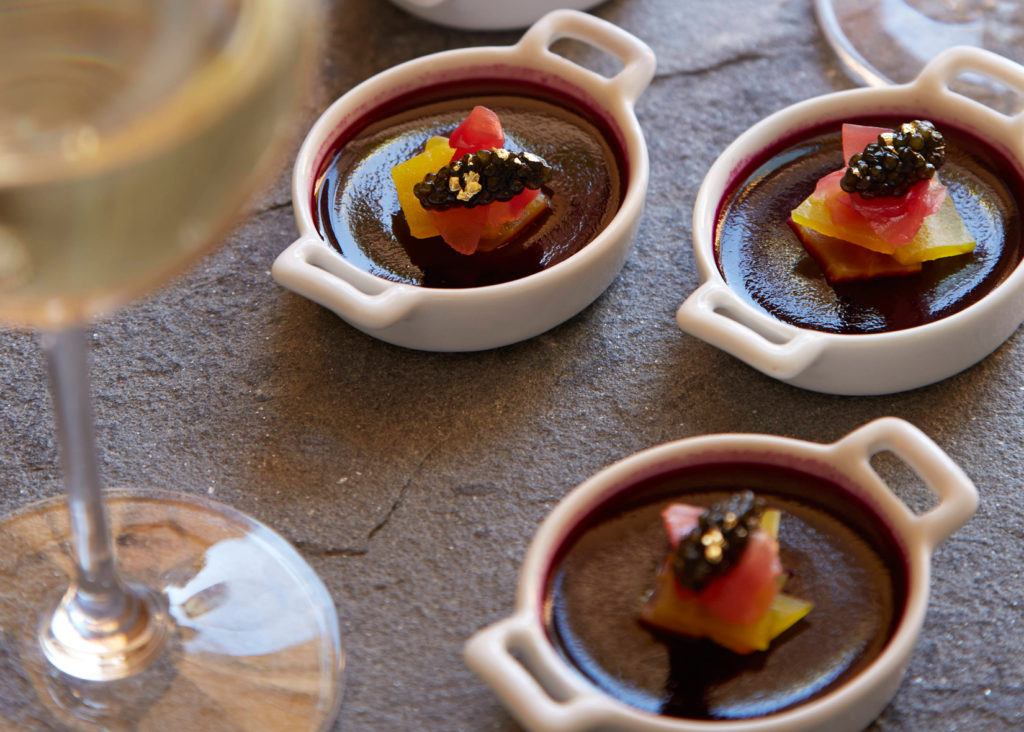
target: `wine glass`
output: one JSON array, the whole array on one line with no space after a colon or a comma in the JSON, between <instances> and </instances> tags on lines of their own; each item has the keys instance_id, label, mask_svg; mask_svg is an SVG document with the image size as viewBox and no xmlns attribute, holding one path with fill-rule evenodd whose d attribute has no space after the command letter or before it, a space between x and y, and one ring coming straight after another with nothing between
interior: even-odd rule
<instances>
[{"instance_id":1,"label":"wine glass","mask_svg":"<svg viewBox=\"0 0 1024 732\"><path fill-rule=\"evenodd\" d=\"M88 392L85 324L175 275L224 235L244 202L278 167L284 132L312 66L316 45L314 0L58 0L54 2L0 1L0 320L42 330L68 497L30 506L0 522L0 729L323 729L337 713L343 659L336 611L324 586L292 547L265 526L225 506L182 493L135 490L102 491Z\"/></svg>"},{"instance_id":2,"label":"wine glass","mask_svg":"<svg viewBox=\"0 0 1024 732\"><path fill-rule=\"evenodd\" d=\"M858 83L874 86L911 81L928 61L944 49L961 44L986 48L1018 62L1024 61L1024 4L1016 0L814 0L819 24L847 73ZM962 83L964 92L976 97L984 97L996 107L1010 112L1019 107L1019 90L1011 90L978 78L965 77Z\"/></svg>"}]
</instances>

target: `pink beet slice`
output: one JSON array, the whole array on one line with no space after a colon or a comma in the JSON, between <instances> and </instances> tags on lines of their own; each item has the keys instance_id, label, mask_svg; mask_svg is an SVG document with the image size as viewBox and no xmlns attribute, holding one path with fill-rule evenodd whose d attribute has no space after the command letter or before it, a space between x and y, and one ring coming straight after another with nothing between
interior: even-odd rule
<instances>
[{"instance_id":1,"label":"pink beet slice","mask_svg":"<svg viewBox=\"0 0 1024 732\"><path fill-rule=\"evenodd\" d=\"M674 550L683 538L697 525L699 518L704 512L704 508L688 504L674 503L666 507L661 514L663 522L671 546Z\"/></svg>"},{"instance_id":2,"label":"pink beet slice","mask_svg":"<svg viewBox=\"0 0 1024 732\"><path fill-rule=\"evenodd\" d=\"M924 218L937 212L945 199L947 189L935 178L917 183L902 198L885 198L865 199L859 195L845 193L838 185L844 171L837 171L822 178L816 187L815 196L824 196L834 224L840 227L855 227L867 224L874 233L892 246L900 246L912 240L919 230ZM863 151L868 144L876 142L880 134L891 131L887 128L846 123L842 128L843 159L848 163L852 156Z\"/></svg>"},{"instance_id":3,"label":"pink beet slice","mask_svg":"<svg viewBox=\"0 0 1024 732\"><path fill-rule=\"evenodd\" d=\"M727 573L713 579L697 594L677 584L674 590L685 599L695 599L726 622L749 624L755 622L768 611L778 592L777 578L783 573L778 555L779 549L777 541L765 529L759 529L752 534L740 559ZM705 509L687 504L672 504L662 511L662 518L673 549L698 523L698 519Z\"/></svg>"},{"instance_id":4,"label":"pink beet slice","mask_svg":"<svg viewBox=\"0 0 1024 732\"><path fill-rule=\"evenodd\" d=\"M844 123L842 127L842 141L844 162L848 165L852 156L863 151L868 144L875 142L880 134L891 131L890 128Z\"/></svg>"},{"instance_id":5,"label":"pink beet slice","mask_svg":"<svg viewBox=\"0 0 1024 732\"><path fill-rule=\"evenodd\" d=\"M742 624L752 624L761 618L770 608L779 590L777 580L782 574L778 541L763 529L758 529L751 536L738 562L725 574L710 580L698 596L698 600L717 616L725 621Z\"/></svg>"}]
</instances>

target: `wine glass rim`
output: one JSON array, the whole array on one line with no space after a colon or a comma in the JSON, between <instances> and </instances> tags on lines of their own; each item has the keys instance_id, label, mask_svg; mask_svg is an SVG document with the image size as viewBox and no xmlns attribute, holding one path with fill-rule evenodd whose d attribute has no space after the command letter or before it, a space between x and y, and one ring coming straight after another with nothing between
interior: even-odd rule
<instances>
[{"instance_id":1,"label":"wine glass rim","mask_svg":"<svg viewBox=\"0 0 1024 732\"><path fill-rule=\"evenodd\" d=\"M259 2L240 0L235 2L236 18L232 28L215 54L191 71L171 93L132 119L103 135L87 124L82 125L71 135L55 136L55 144L37 153L13 153L0 151L0 188L67 181L103 174L169 149L178 141L199 133L213 124L261 84L266 76L274 73L274 60L277 55L288 52L287 33L282 28L296 29L311 21L311 2L304 0L281 2Z\"/></svg>"}]
</instances>

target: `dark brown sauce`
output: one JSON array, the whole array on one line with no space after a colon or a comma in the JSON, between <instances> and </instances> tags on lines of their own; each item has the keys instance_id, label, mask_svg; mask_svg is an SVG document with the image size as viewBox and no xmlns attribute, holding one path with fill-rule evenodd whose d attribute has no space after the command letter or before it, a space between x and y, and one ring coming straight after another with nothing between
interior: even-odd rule
<instances>
[{"instance_id":1,"label":"dark brown sauce","mask_svg":"<svg viewBox=\"0 0 1024 732\"><path fill-rule=\"evenodd\" d=\"M482 95L477 85L440 88L433 96L420 94L406 101L407 107L393 104L346 137L320 175L314 200L317 223L323 237L354 265L383 278L427 287L460 288L490 285L521 278L561 262L584 247L608 224L619 208L625 188L621 152L607 141L614 139L600 120L581 107L567 107L571 100L546 98L539 88L512 89L510 93ZM465 256L452 250L440 237L417 239L410 236L390 175L391 167L420 153L430 135L448 135L478 103L495 110L502 122L508 149L530 151L543 157L553 168L553 177L544 190L550 200L550 209L507 244L492 251Z\"/></svg>"},{"instance_id":2,"label":"dark brown sauce","mask_svg":"<svg viewBox=\"0 0 1024 732\"><path fill-rule=\"evenodd\" d=\"M902 614L907 592L907 563L890 530L875 512L837 484L798 470L760 464L728 463L692 467L660 475L633 487L586 520L563 545L547 580L546 631L560 653L598 686L623 702L653 713L695 719L742 719L772 714L812 700L848 681L882 652ZM784 592L815 603L809 615L776 639L768 651L739 656L705 640L695 641L653 631L637 621L639 609L669 548L659 514L666 504L681 501L705 506L731 492L748 487L781 511L780 554L784 568L791 573Z\"/></svg>"},{"instance_id":3,"label":"dark brown sauce","mask_svg":"<svg viewBox=\"0 0 1024 732\"><path fill-rule=\"evenodd\" d=\"M978 243L973 253L927 262L918 274L830 285L814 260L808 255L787 223L790 212L813 191L818 178L843 166L839 123L812 130L765 152L738 180L718 214L715 250L720 270L730 287L775 317L800 327L845 334L893 331L922 325L956 313L987 295L1015 269L1022 258L1020 201L1024 200L1024 181L1006 157L978 139L936 121L947 140L947 161L939 173L955 206ZM891 127L895 120L850 120Z\"/></svg>"}]
</instances>

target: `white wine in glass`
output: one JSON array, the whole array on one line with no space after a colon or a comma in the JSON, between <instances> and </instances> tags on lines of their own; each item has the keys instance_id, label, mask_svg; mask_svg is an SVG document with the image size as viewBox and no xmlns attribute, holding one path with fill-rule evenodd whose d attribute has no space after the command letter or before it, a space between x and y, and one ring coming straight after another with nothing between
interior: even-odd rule
<instances>
[{"instance_id":1,"label":"white wine in glass","mask_svg":"<svg viewBox=\"0 0 1024 732\"><path fill-rule=\"evenodd\" d=\"M28 506L0 524L0 729L221 730L319 730L331 724L340 700L343 659L336 610L322 583L288 543L260 523L218 503L177 492L102 490L88 392L85 324L174 277L223 237L245 203L278 167L292 117L310 76L317 45L314 0L0 0L0 322L40 329L47 358L68 498Z\"/></svg>"},{"instance_id":2,"label":"white wine in glass","mask_svg":"<svg viewBox=\"0 0 1024 732\"><path fill-rule=\"evenodd\" d=\"M985 48L1019 63L1024 61L1024 4L1018 0L815 0L817 16L823 32L850 77L862 85L879 85L910 82L928 61L947 48L963 45ZM1020 106L1019 95L1021 91L995 87L987 80L966 78L962 86L966 92L1006 111L1013 111Z\"/></svg>"}]
</instances>

